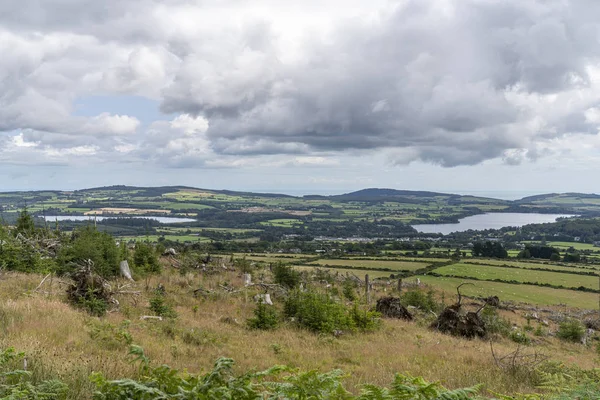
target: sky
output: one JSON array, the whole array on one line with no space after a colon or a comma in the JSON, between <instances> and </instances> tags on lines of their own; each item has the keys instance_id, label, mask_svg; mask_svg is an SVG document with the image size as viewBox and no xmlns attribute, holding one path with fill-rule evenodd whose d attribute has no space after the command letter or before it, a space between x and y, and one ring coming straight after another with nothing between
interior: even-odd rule
<instances>
[{"instance_id":1,"label":"sky","mask_svg":"<svg viewBox=\"0 0 600 400\"><path fill-rule=\"evenodd\" d=\"M143 186L184 185L206 188L294 193L342 193L369 187L490 194L506 197L547 192L600 192L600 22L599 0L303 0L22 0L0 2L0 190L72 189L121 184Z\"/></svg>"}]
</instances>

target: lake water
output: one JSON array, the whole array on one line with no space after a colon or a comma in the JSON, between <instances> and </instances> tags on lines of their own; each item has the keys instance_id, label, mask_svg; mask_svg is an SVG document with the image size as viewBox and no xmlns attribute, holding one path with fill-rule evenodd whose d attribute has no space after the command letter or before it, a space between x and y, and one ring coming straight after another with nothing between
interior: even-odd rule
<instances>
[{"instance_id":1,"label":"lake water","mask_svg":"<svg viewBox=\"0 0 600 400\"><path fill-rule=\"evenodd\" d=\"M511 226L519 227L527 224L555 222L558 217L571 217L574 215L556 214L524 213L487 213L463 218L459 220L459 223L439 224L420 224L411 226L421 233L437 233L448 234L454 232L461 232L469 230L499 229L504 227Z\"/></svg>"},{"instance_id":2,"label":"lake water","mask_svg":"<svg viewBox=\"0 0 600 400\"><path fill-rule=\"evenodd\" d=\"M168 217L154 216L133 216L115 217L93 216L45 216L46 221L52 222L57 220L60 221L92 221L94 220L101 221L105 219L126 218L133 218L152 219L164 224L175 223L195 222L195 219L187 218Z\"/></svg>"}]
</instances>

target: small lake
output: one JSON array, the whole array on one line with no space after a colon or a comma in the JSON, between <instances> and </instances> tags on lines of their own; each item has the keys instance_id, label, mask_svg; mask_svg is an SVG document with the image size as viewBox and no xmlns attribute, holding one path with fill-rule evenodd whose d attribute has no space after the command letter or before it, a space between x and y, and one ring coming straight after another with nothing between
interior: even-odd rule
<instances>
[{"instance_id":1,"label":"small lake","mask_svg":"<svg viewBox=\"0 0 600 400\"><path fill-rule=\"evenodd\" d=\"M164 224L176 223L195 222L195 219L187 218L168 217L154 216L124 216L120 217L112 216L89 216L45 216L45 220L49 222L57 221L94 221L92 220L101 221L107 219L127 218L131 218L152 219Z\"/></svg>"},{"instance_id":2,"label":"small lake","mask_svg":"<svg viewBox=\"0 0 600 400\"><path fill-rule=\"evenodd\" d=\"M411 226L421 233L441 233L445 235L454 232L462 232L470 229L474 230L497 229L509 226L519 227L529 224L555 222L558 217L571 217L574 215L558 214L522 213L487 213L463 218L459 220L459 223L437 224L418 224Z\"/></svg>"}]
</instances>

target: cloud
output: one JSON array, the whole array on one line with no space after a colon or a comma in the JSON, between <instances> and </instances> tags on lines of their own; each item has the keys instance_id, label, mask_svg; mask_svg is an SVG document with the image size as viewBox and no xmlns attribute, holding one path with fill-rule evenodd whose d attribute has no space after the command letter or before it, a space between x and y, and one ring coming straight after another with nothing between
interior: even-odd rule
<instances>
[{"instance_id":1,"label":"cloud","mask_svg":"<svg viewBox=\"0 0 600 400\"><path fill-rule=\"evenodd\" d=\"M588 66L599 62L598 23L588 18L585 7L562 2L407 1L374 23L340 25L329 42L308 42L301 62L286 65L271 53L234 46L220 49L219 57L228 60L229 68L220 68L195 54L184 58L173 84L165 90L162 109L203 115L210 122L207 135L217 150L229 154L286 152L304 144L303 151L341 151L357 149L409 148L418 159L446 166L469 165L502 156L507 149L532 147L536 141L577 131L596 132L595 122L584 116L589 104L583 101L569 114L537 113L541 105L571 101L575 91L595 89ZM532 120L540 117L545 130L531 129ZM228 143L257 143L253 146L221 144ZM525 96L538 96L533 102L523 101Z\"/></svg>"},{"instance_id":2,"label":"cloud","mask_svg":"<svg viewBox=\"0 0 600 400\"><path fill-rule=\"evenodd\" d=\"M264 0L249 3L236 0L130 0L98 2L87 0L25 0L0 3L0 132L15 132L2 146L54 156L61 151L68 159L86 155L89 159L118 161L125 153L129 160L171 167L200 167L268 165L335 165L335 155L385 152L393 165L404 165L419 161L447 167L479 164L495 158L511 166L556 153L555 143L573 135L597 135L600 122L600 21L600 5L597 1L437 0L372 1L338 0L296 2ZM92 116L75 115L73 102L80 97L109 94L143 96L159 101L167 119L143 125L141 116L107 112Z\"/></svg>"}]
</instances>

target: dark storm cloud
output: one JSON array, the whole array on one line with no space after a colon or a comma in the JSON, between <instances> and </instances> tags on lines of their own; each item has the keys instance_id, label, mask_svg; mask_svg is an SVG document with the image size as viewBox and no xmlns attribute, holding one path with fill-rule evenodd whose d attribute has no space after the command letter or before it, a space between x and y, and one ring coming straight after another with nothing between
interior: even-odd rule
<instances>
[{"instance_id":1,"label":"dark storm cloud","mask_svg":"<svg viewBox=\"0 0 600 400\"><path fill-rule=\"evenodd\" d=\"M600 5L591 1L462 1L441 2L412 0L404 3L377 22L340 27L326 44L312 42L300 64L281 63L270 54L246 49L252 60L250 72L240 76L238 66L245 66L237 52L230 55L230 68L206 67L204 60L194 56L185 58L173 84L164 91L163 110L171 112L184 112L205 116L211 122L207 134L221 152L228 148L218 143L237 140L265 140L276 143L303 143L315 150L374 149L392 147L414 148L418 159L448 166L476 163L501 156L505 150L529 146L539 132L526 128L526 122L535 115L526 105L511 101L511 97L527 94L545 95L590 86L588 64L597 62L600 54L598 21L591 14L600 15ZM557 137L572 130L595 132L580 110L563 120L552 121L545 131Z\"/></svg>"},{"instance_id":2,"label":"dark storm cloud","mask_svg":"<svg viewBox=\"0 0 600 400\"><path fill-rule=\"evenodd\" d=\"M541 0L524 2L516 0L406 0L381 9L377 17L357 17L347 20L332 13L329 26L321 31L307 21L323 8L341 13L346 1L303 1L306 34L282 39L287 32L278 19L285 4L268 0L256 0L257 10L245 11L249 3L238 0L25 0L0 2L0 131L24 131L23 139L55 150L93 146L98 152L134 148L140 158L164 165L205 165L211 157L350 152L388 150L397 165L419 160L443 166L474 165L496 157L513 166L526 159L534 160L545 151L539 144L574 133L597 134L600 111L589 111L600 103L595 87L600 56L600 2L593 0ZM161 109L175 118L181 113L207 118L207 128L188 130L165 123L138 128L139 120L130 116L101 114L92 118L73 115L73 102L81 96L109 93L151 97L161 102Z\"/></svg>"}]
</instances>

